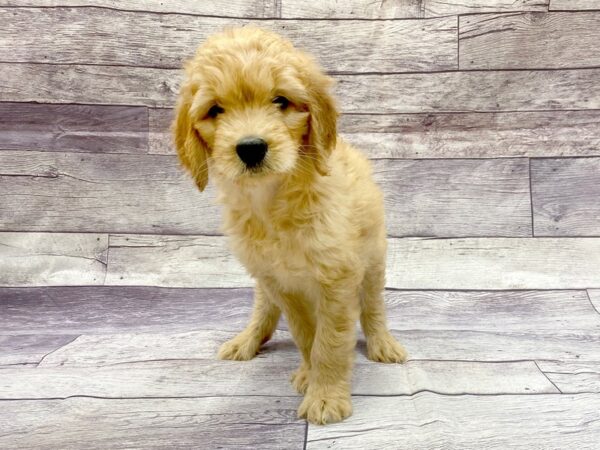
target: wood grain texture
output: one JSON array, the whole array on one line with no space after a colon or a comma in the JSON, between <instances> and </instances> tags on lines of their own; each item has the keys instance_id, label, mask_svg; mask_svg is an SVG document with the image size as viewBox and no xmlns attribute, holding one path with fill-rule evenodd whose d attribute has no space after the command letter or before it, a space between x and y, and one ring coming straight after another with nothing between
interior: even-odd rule
<instances>
[{"instance_id":1,"label":"wood grain texture","mask_svg":"<svg viewBox=\"0 0 600 450\"><path fill-rule=\"evenodd\" d=\"M459 113L373 114L342 114L338 121L338 131L342 137L373 159L386 158L476 158L556 156L600 156L600 111L593 110L587 111L570 111L499 112L491 113ZM173 113L172 109L149 109L149 152L156 154L175 154L170 129Z\"/></svg>"},{"instance_id":2,"label":"wood grain texture","mask_svg":"<svg viewBox=\"0 0 600 450\"><path fill-rule=\"evenodd\" d=\"M408 289L559 289L594 288L600 286L600 238L535 238L470 238L464 239L389 239L387 282L388 287Z\"/></svg>"},{"instance_id":3,"label":"wood grain texture","mask_svg":"<svg viewBox=\"0 0 600 450\"><path fill-rule=\"evenodd\" d=\"M72 285L96 285L103 284L106 272L108 244L108 236L100 234L33 233L1 232L0 237L0 286Z\"/></svg>"},{"instance_id":4,"label":"wood grain texture","mask_svg":"<svg viewBox=\"0 0 600 450\"><path fill-rule=\"evenodd\" d=\"M302 448L305 431L305 422L295 417L299 399L292 397L207 397L184 399L113 399L73 398L62 400L31 401L27 400L1 402L0 423L8 425L0 437L0 447L5 448L157 448L213 448L217 446L224 448L238 448L285 449Z\"/></svg>"},{"instance_id":5,"label":"wood grain texture","mask_svg":"<svg viewBox=\"0 0 600 450\"><path fill-rule=\"evenodd\" d=\"M201 17L173 14L161 15L100 9L54 8L50 9L24 8L0 8L0 20L6 25L0 33L0 60L8 62L39 63L48 62L48 55L64 64L107 64L146 67L180 68L184 60L194 55L197 46L210 35L228 26L242 26L253 22L246 20ZM404 22L390 21L264 20L259 23L261 27L276 31L313 54L327 70L338 72L398 72L432 70L449 70L458 68L456 36L458 23L457 17L450 17ZM101 35L102 45L94 45ZM28 26L36 22L35 30ZM18 34L19 40L9 39Z\"/></svg>"},{"instance_id":6,"label":"wood grain texture","mask_svg":"<svg viewBox=\"0 0 600 450\"><path fill-rule=\"evenodd\" d=\"M524 448L552 449L573 447L589 449L595 448L600 430L600 396L594 394L515 396L441 396L424 392L409 398L354 398L354 415L345 422L324 427L309 426L307 449L341 448L345 449L386 448L431 448L460 449L469 448L504 449L517 443Z\"/></svg>"},{"instance_id":7,"label":"wood grain texture","mask_svg":"<svg viewBox=\"0 0 600 450\"><path fill-rule=\"evenodd\" d=\"M580 289L600 287L600 238L464 238L458 239L390 238L387 269L387 287L402 289ZM142 285L184 287L249 287L251 280L227 248L225 238L217 236L202 237L190 236L130 236L111 236L110 260L106 283L116 285Z\"/></svg>"},{"instance_id":8,"label":"wood grain texture","mask_svg":"<svg viewBox=\"0 0 600 450\"><path fill-rule=\"evenodd\" d=\"M246 287L253 286L253 282L229 250L225 238L218 236L196 236L110 235L110 263L105 284L114 285L143 285L185 287Z\"/></svg>"},{"instance_id":9,"label":"wood grain texture","mask_svg":"<svg viewBox=\"0 0 600 450\"><path fill-rule=\"evenodd\" d=\"M589 392L600 393L600 362L576 361L541 361L537 363L540 368L552 382L555 385L559 388L561 392L566 394L570 393Z\"/></svg>"},{"instance_id":10,"label":"wood grain texture","mask_svg":"<svg viewBox=\"0 0 600 450\"><path fill-rule=\"evenodd\" d=\"M550 0L550 10L600 10L600 0Z\"/></svg>"},{"instance_id":11,"label":"wood grain texture","mask_svg":"<svg viewBox=\"0 0 600 450\"><path fill-rule=\"evenodd\" d=\"M501 14L496 16L484 15L473 15L460 18L459 43L460 69L490 69L588 67L600 66L600 49L597 44L600 39L600 12L561 12L559 13L533 13Z\"/></svg>"},{"instance_id":12,"label":"wood grain texture","mask_svg":"<svg viewBox=\"0 0 600 450\"><path fill-rule=\"evenodd\" d=\"M596 311L600 314L600 289L596 290L594 289L590 289L588 290L587 290L590 301L594 307Z\"/></svg>"},{"instance_id":13,"label":"wood grain texture","mask_svg":"<svg viewBox=\"0 0 600 450\"><path fill-rule=\"evenodd\" d=\"M537 111L536 112L452 113L395 114L391 115L347 114L340 117L338 127L342 136L365 152L371 158L488 158L530 156L595 156L600 154L600 111ZM154 140L159 141L158 137L153 139L151 133L150 144Z\"/></svg>"},{"instance_id":14,"label":"wood grain texture","mask_svg":"<svg viewBox=\"0 0 600 450\"><path fill-rule=\"evenodd\" d=\"M72 151L79 152L122 153L148 153L148 112L146 108L140 107L107 106L93 105L57 105L22 103L0 103L0 150Z\"/></svg>"},{"instance_id":15,"label":"wood grain texture","mask_svg":"<svg viewBox=\"0 0 600 450\"><path fill-rule=\"evenodd\" d=\"M408 113L537 110L584 109L600 109L600 85L596 82L600 74L600 69L546 71L511 71L491 72L483 71L371 75L341 75L334 77L338 81L336 90L341 112L385 114ZM170 107L174 105L181 74L178 69L69 65L49 65L0 63L0 69L4 75L3 88L0 94L0 100L21 102L32 101L52 103L72 102L98 104L141 105L156 107Z\"/></svg>"},{"instance_id":16,"label":"wood grain texture","mask_svg":"<svg viewBox=\"0 0 600 450\"><path fill-rule=\"evenodd\" d=\"M536 236L600 236L600 158L571 158L569 159L535 159L531 161L532 199L533 199L534 229Z\"/></svg>"},{"instance_id":17,"label":"wood grain texture","mask_svg":"<svg viewBox=\"0 0 600 450\"><path fill-rule=\"evenodd\" d=\"M160 361L100 367L46 367L29 370L18 368L0 370L0 399L39 398L66 398L72 396L82 396L130 398L220 396L294 396L298 395L289 380L289 376L300 364L298 352L291 348L285 352L279 351L271 358L256 358L248 362L219 361L215 359L198 361ZM363 361L354 366L352 393L358 395L411 395L424 390L453 395L466 393L491 395L498 394L524 394L555 393L559 392L538 369L534 362L483 363L469 362L412 361L402 365L389 365ZM51 378L52 383L44 383Z\"/></svg>"},{"instance_id":18,"label":"wood grain texture","mask_svg":"<svg viewBox=\"0 0 600 450\"><path fill-rule=\"evenodd\" d=\"M88 232L193 233L218 233L221 221L220 209L215 203L215 193L212 185L204 194L199 192L192 181L185 176L176 157L171 155L92 154L24 151L1 151L0 156L0 196L5 207L0 210L0 229L8 230Z\"/></svg>"},{"instance_id":19,"label":"wood grain texture","mask_svg":"<svg viewBox=\"0 0 600 450\"><path fill-rule=\"evenodd\" d=\"M183 332L201 329L240 330L244 327L250 315L253 296L252 289L179 289L136 286L71 286L51 287L46 286L30 288L0 288L0 334L101 334L135 332Z\"/></svg>"},{"instance_id":20,"label":"wood grain texture","mask_svg":"<svg viewBox=\"0 0 600 450\"><path fill-rule=\"evenodd\" d=\"M423 4L425 0L399 0L392 2L374 2L367 0L349 0L341 2L335 0L311 1L303 2L291 0L281 0L281 15L285 18L319 18L372 19L423 18Z\"/></svg>"},{"instance_id":21,"label":"wood grain texture","mask_svg":"<svg viewBox=\"0 0 600 450\"><path fill-rule=\"evenodd\" d=\"M392 236L531 236L531 215L528 178L528 162L524 159L506 159L502 160L414 160L410 161L388 160L374 160L374 177L384 191L388 234Z\"/></svg>"},{"instance_id":22,"label":"wood grain texture","mask_svg":"<svg viewBox=\"0 0 600 450\"><path fill-rule=\"evenodd\" d=\"M523 11L531 11L546 12L548 7L549 0L450 0L423 0L424 8L424 13L426 17L444 16L448 15L459 14L490 13L496 12L501 13L505 13Z\"/></svg>"},{"instance_id":23,"label":"wood grain texture","mask_svg":"<svg viewBox=\"0 0 600 450\"><path fill-rule=\"evenodd\" d=\"M78 335L60 334L56 333L50 334L39 333L34 335L28 334L14 334L6 335L0 334L0 367L3 370L2 366L22 366L31 364L36 366L46 356L73 341ZM3 308L3 300L0 296L0 308ZM28 317L32 315L33 311L29 311Z\"/></svg>"},{"instance_id":24,"label":"wood grain texture","mask_svg":"<svg viewBox=\"0 0 600 450\"><path fill-rule=\"evenodd\" d=\"M144 12L173 13L196 15L209 15L258 18L263 17L274 17L276 13L276 0L221 0L217 2L191 2L187 0L169 0L168 2L155 0L0 0L0 6L21 7L91 7Z\"/></svg>"},{"instance_id":25,"label":"wood grain texture","mask_svg":"<svg viewBox=\"0 0 600 450\"><path fill-rule=\"evenodd\" d=\"M340 2L333 0L325 0L317 2L302 2L291 0L282 0L281 9L282 17L290 17L315 18L319 17L334 18L355 18L378 19L411 18L433 17L463 14L491 12L532 11L547 11L548 0L470 0L466 1L420 0L400 0L393 2L374 2L367 0L355 0Z\"/></svg>"}]
</instances>

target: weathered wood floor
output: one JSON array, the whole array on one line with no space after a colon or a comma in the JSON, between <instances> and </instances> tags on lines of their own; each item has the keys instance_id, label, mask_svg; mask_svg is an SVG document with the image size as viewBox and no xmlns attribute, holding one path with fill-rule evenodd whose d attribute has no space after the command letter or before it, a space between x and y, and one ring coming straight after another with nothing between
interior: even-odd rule
<instances>
[{"instance_id":1,"label":"weathered wood floor","mask_svg":"<svg viewBox=\"0 0 600 450\"><path fill-rule=\"evenodd\" d=\"M137 1L87 0L0 0L0 421L0 449L39 448L455 449L599 449L600 435L600 0L318 0ZM310 426L295 417L300 400L287 380L300 361L284 323L256 359L246 364L215 359L217 346L242 328L251 308L251 280L231 256L221 232L212 187L202 196L181 172L171 148L168 127L180 77L179 66L205 36L227 25L254 23L279 31L316 55L337 82L341 134L372 157L376 177L385 191L390 250L386 294L391 328L411 354L403 366L374 364L366 359L363 341L359 342L353 387L354 415L343 423L324 427Z\"/></svg>"}]
</instances>

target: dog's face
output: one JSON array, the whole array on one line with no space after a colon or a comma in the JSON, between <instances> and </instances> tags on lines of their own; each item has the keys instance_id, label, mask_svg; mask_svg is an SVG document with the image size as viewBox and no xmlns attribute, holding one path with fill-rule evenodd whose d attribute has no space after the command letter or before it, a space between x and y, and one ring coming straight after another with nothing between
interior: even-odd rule
<instances>
[{"instance_id":1,"label":"dog's face","mask_svg":"<svg viewBox=\"0 0 600 450\"><path fill-rule=\"evenodd\" d=\"M201 191L206 186L209 166L212 174L223 180L243 185L267 177L280 177L301 171L306 173L312 169L322 174L327 172L326 157L335 145L337 115L333 100L327 91L332 81L320 71L312 59L275 34L254 28L240 28L210 37L198 50L195 57L186 64L186 78L181 88L174 128L175 140L180 160L193 176Z\"/></svg>"}]
</instances>

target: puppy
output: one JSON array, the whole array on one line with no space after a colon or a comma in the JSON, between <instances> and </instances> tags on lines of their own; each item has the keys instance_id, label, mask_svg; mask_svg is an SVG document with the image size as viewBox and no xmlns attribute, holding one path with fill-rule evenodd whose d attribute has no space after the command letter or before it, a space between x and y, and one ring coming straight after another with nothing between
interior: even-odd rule
<instances>
[{"instance_id":1,"label":"puppy","mask_svg":"<svg viewBox=\"0 0 600 450\"><path fill-rule=\"evenodd\" d=\"M390 363L405 361L406 353L387 328L383 297L386 256L386 239L382 193L374 183L368 159L336 136L336 107L329 90L333 82L319 68L313 59L276 34L256 28L229 29L209 38L185 66L185 79L180 90L173 130L179 158L201 191L205 188L210 174L218 190L218 201L224 205L224 231L229 237L232 250L255 280L253 313L245 330L220 348L219 358L245 361L253 358L274 331L281 313L286 316L292 336L302 356L301 366L292 374L292 385L305 396L297 412L311 423L322 424L340 421L351 414L351 378L358 318L366 337L368 356L371 360Z\"/></svg>"}]
</instances>

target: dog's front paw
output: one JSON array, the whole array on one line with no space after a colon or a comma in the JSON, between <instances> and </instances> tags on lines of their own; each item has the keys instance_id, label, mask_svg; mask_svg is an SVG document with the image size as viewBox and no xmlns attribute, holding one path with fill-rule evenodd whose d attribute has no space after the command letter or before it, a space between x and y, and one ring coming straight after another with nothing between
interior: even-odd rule
<instances>
[{"instance_id":1,"label":"dog's front paw","mask_svg":"<svg viewBox=\"0 0 600 450\"><path fill-rule=\"evenodd\" d=\"M371 336L367 338L367 355L369 359L377 362L390 363L402 363L406 361L408 355L406 351L400 343L388 332L384 334Z\"/></svg>"},{"instance_id":2,"label":"dog's front paw","mask_svg":"<svg viewBox=\"0 0 600 450\"><path fill-rule=\"evenodd\" d=\"M310 386L298 410L298 415L313 424L323 425L325 424L339 422L348 417L352 414L352 408L350 392L341 392L337 389L311 389Z\"/></svg>"},{"instance_id":3,"label":"dog's front paw","mask_svg":"<svg viewBox=\"0 0 600 450\"><path fill-rule=\"evenodd\" d=\"M220 348L218 354L218 359L243 361L252 359L258 352L260 344L256 339L242 332L237 336L229 341L225 342Z\"/></svg>"},{"instance_id":4,"label":"dog's front paw","mask_svg":"<svg viewBox=\"0 0 600 450\"><path fill-rule=\"evenodd\" d=\"M301 394L305 394L307 390L309 383L309 375L310 371L308 367L303 363L298 369L292 373L291 378L291 382L296 391Z\"/></svg>"}]
</instances>

